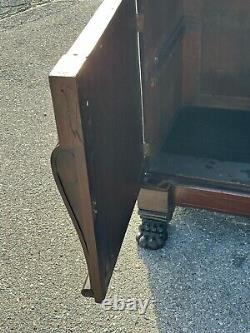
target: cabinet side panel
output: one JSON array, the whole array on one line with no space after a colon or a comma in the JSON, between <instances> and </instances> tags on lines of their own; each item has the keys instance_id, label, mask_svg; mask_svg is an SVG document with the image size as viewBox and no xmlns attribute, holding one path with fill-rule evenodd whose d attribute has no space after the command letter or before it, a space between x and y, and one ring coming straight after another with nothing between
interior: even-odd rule
<instances>
[{"instance_id":1,"label":"cabinet side panel","mask_svg":"<svg viewBox=\"0 0 250 333\"><path fill-rule=\"evenodd\" d=\"M149 0L145 0L143 8L144 19L143 72L144 111L145 123L145 140L150 146L151 155L158 151L166 135L166 131L170 127L176 113L180 107L181 103L182 85L182 45L181 41L183 37L184 29L182 0L160 0L153 2Z\"/></svg>"}]
</instances>

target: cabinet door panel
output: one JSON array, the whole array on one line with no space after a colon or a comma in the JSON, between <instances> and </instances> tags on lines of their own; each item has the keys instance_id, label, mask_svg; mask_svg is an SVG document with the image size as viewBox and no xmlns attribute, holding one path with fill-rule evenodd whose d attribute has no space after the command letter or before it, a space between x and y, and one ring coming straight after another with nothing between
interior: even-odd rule
<instances>
[{"instance_id":1,"label":"cabinet door panel","mask_svg":"<svg viewBox=\"0 0 250 333\"><path fill-rule=\"evenodd\" d=\"M76 228L84 250L89 273L89 278L83 290L84 295L94 297L97 302L101 302L105 297L107 289L139 190L139 180L143 162L142 124L136 22L136 9L134 0L105 0L99 8L94 16L66 55L62 57L50 74L50 83L59 140L59 144L52 156L52 167L56 182Z\"/></svg>"}]
</instances>

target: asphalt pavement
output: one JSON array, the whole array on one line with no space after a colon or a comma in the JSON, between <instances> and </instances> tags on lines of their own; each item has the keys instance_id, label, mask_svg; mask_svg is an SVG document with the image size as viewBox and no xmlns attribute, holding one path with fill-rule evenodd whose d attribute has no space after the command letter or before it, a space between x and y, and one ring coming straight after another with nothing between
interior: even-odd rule
<instances>
[{"instance_id":1,"label":"asphalt pavement","mask_svg":"<svg viewBox=\"0 0 250 333\"><path fill-rule=\"evenodd\" d=\"M135 240L138 225L140 221L136 211L132 217L107 296L113 306L117 299L127 301L133 299L150 302L146 313L141 315L138 309L127 308L123 311L105 310L92 300L83 298L80 293L86 273L86 266L79 241L53 180L50 168L50 154L57 142L57 136L48 82L48 74L61 55L65 53L88 21L100 1L58 1L50 2L0 20L0 252L0 332L6 333L11 332L24 333L35 332L120 332L137 333L142 332L159 333L249 333L250 295L249 224L247 219L194 209L177 209L169 230L169 239L165 248L159 251L153 252L138 249Z\"/></svg>"}]
</instances>

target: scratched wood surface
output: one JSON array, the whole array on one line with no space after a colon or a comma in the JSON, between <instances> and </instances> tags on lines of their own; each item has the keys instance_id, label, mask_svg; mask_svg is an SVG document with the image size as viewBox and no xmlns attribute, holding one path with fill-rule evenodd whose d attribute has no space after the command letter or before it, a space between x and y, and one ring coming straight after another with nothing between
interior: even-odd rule
<instances>
[{"instance_id":1,"label":"scratched wood surface","mask_svg":"<svg viewBox=\"0 0 250 333\"><path fill-rule=\"evenodd\" d=\"M90 282L85 287L83 291L85 295L94 297L97 302L101 302L105 296L108 285L139 190L139 176L141 171L143 155L142 136L142 117L141 113L137 42L136 35L136 16L135 2L131 0L126 1L118 0L105 0L90 22L69 51L54 68L50 76L50 80L59 140L59 146L52 156L52 165L57 183L78 233L82 243L88 267Z\"/></svg>"}]
</instances>

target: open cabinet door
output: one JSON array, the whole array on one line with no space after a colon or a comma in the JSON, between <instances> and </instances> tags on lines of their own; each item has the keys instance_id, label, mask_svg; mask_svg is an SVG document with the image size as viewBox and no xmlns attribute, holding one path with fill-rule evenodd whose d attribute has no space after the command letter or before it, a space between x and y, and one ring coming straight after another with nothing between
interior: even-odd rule
<instances>
[{"instance_id":1,"label":"open cabinet door","mask_svg":"<svg viewBox=\"0 0 250 333\"><path fill-rule=\"evenodd\" d=\"M94 297L96 302L101 302L105 297L109 283L137 197L139 189L139 180L143 162L142 121L141 108L137 40L135 0L105 0L67 54L62 57L50 74L50 83L59 140L59 144L52 154L52 168L55 179L65 204L80 238L88 267L89 277L85 282L83 293L86 296Z\"/></svg>"}]
</instances>

